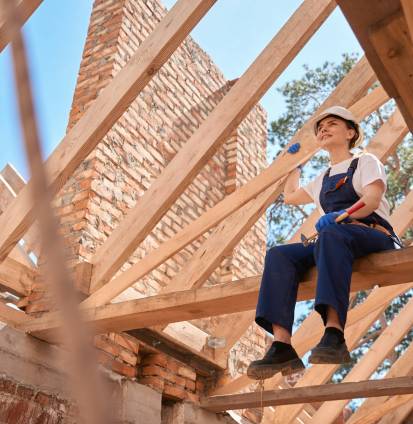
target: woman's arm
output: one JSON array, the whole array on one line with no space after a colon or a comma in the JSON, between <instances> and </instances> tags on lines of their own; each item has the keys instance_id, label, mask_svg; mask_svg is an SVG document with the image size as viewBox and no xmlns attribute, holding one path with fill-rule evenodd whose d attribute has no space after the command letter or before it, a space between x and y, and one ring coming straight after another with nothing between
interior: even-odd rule
<instances>
[{"instance_id":1,"label":"woman's arm","mask_svg":"<svg viewBox=\"0 0 413 424\"><path fill-rule=\"evenodd\" d=\"M365 186L362 190L362 196L359 201L355 203L364 202L365 206L351 215L352 218L362 218L367 216L374 212L379 206L383 195L385 191L385 186L382 180L377 180Z\"/></svg>"},{"instance_id":2,"label":"woman's arm","mask_svg":"<svg viewBox=\"0 0 413 424\"><path fill-rule=\"evenodd\" d=\"M296 169L291 172L287 178L284 188L284 204L298 205L312 203L313 201L311 197L304 189L299 187L300 169Z\"/></svg>"}]
</instances>

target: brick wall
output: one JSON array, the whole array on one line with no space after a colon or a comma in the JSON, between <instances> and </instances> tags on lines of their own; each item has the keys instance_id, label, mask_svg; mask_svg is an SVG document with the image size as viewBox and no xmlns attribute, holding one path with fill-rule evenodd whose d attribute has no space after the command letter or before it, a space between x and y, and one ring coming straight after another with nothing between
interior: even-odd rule
<instances>
[{"instance_id":1,"label":"brick wall","mask_svg":"<svg viewBox=\"0 0 413 424\"><path fill-rule=\"evenodd\" d=\"M67 244L71 264L91 259L99 246L104 242L128 210L134 206L141 196L229 90L233 82L227 81L212 60L192 39L188 37L68 181L55 200L55 207L61 223L61 232ZM126 268L140 259L258 173L266 166L266 114L262 107L256 106L207 164L129 259L122 269ZM127 62L147 35L153 30L166 11L158 0L95 0L73 100L68 129L75 125L89 105ZM208 278L207 285L261 273L265 247L265 218L262 218L247 234L231 255L223 259L222 265ZM138 296L155 294L175 276L204 240L206 236L202 236L133 286ZM116 342L106 335L98 339L102 353L101 362L113 370L121 363L126 373L135 378L139 355L135 354L136 363L129 363L116 352ZM246 345L255 352L263 350L264 334L251 327L246 338L236 346L240 355L232 355L244 365L247 360L242 356ZM196 324L207 329L208 319ZM27 309L38 312L40 308L30 304ZM42 304L37 294L35 303ZM233 366L235 370L243 367ZM251 344L252 334L255 341Z\"/></svg>"},{"instance_id":2,"label":"brick wall","mask_svg":"<svg viewBox=\"0 0 413 424\"><path fill-rule=\"evenodd\" d=\"M42 423L53 424L63 423L67 424L76 422L75 418L77 411L75 407L68 401L51 394L40 391L29 385L20 383L4 375L0 375L0 422L5 423L22 424L33 423L44 424Z\"/></svg>"}]
</instances>

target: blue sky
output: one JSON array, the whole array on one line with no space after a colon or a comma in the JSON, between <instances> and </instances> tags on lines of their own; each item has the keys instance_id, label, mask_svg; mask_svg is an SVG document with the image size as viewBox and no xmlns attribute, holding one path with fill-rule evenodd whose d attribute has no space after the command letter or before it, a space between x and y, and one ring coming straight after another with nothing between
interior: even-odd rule
<instances>
[{"instance_id":1,"label":"blue sky","mask_svg":"<svg viewBox=\"0 0 413 424\"><path fill-rule=\"evenodd\" d=\"M49 154L60 141L64 135L92 6L92 0L72 0L68 2L45 0L24 27L24 31L28 47L32 78L40 129L45 157ZM213 59L228 79L238 78L302 2L298 0L218 0L213 7L191 34L200 45ZM273 119L283 113L284 105L281 97L275 89L287 81L301 76L303 63L315 67L327 60L337 62L345 52L363 52L341 13L337 8L319 31L313 37L264 97L261 102L268 112L269 118ZM0 134L1 140L0 169L8 162L12 163L27 179L28 175L20 135L15 102L10 60L10 52L7 47L0 55ZM168 9L176 0L163 0Z\"/></svg>"}]
</instances>

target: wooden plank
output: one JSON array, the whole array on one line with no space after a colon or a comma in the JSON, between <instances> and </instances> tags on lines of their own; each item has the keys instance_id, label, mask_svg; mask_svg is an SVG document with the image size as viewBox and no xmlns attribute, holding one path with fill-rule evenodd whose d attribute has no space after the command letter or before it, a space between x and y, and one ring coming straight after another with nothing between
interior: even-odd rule
<instances>
[{"instance_id":1,"label":"wooden plank","mask_svg":"<svg viewBox=\"0 0 413 424\"><path fill-rule=\"evenodd\" d=\"M406 22L402 13L393 16L387 20L374 26L370 31L370 41L380 57L384 67L396 88L398 93L399 99L402 99L404 116L411 130L413 130L412 119L413 121L413 75L411 71L413 67L413 43L409 36Z\"/></svg>"},{"instance_id":2,"label":"wooden plank","mask_svg":"<svg viewBox=\"0 0 413 424\"><path fill-rule=\"evenodd\" d=\"M400 358L395 362L387 373L385 378L391 378L409 375L411 375L413 371L413 344L411 344L406 350ZM369 398L361 405L349 419L346 424L354 424L363 422L362 419L372 411L381 406L386 399L382 398ZM386 411L381 411L381 415L379 417L383 416L391 410Z\"/></svg>"},{"instance_id":3,"label":"wooden plank","mask_svg":"<svg viewBox=\"0 0 413 424\"><path fill-rule=\"evenodd\" d=\"M409 30L411 42L412 41L413 43L413 2L410 0L400 0L405 18Z\"/></svg>"},{"instance_id":4,"label":"wooden plank","mask_svg":"<svg viewBox=\"0 0 413 424\"><path fill-rule=\"evenodd\" d=\"M32 319L25 314L25 313L10 306L8 306L4 303L0 301L0 322L6 323L8 325L15 328L28 322Z\"/></svg>"},{"instance_id":5,"label":"wooden plank","mask_svg":"<svg viewBox=\"0 0 413 424\"><path fill-rule=\"evenodd\" d=\"M16 194L20 192L26 184L26 182L19 172L14 168L11 164L7 163L4 168L0 171L0 174L9 185L11 188Z\"/></svg>"},{"instance_id":6,"label":"wooden plank","mask_svg":"<svg viewBox=\"0 0 413 424\"><path fill-rule=\"evenodd\" d=\"M370 376L387 356L394 347L405 335L411 328L413 324L413 297L393 320L391 324L386 328L364 356L361 359L351 370L344 379L343 382L359 381L359 380ZM313 417L314 422L321 422L327 424L332 423L337 417L347 402L339 400L338 401L326 403L321 406Z\"/></svg>"},{"instance_id":7,"label":"wooden plank","mask_svg":"<svg viewBox=\"0 0 413 424\"><path fill-rule=\"evenodd\" d=\"M0 173L0 213L3 213L18 194L24 187L26 183L21 176L11 165L7 164ZM31 259L27 255L32 252L39 257L41 245L37 227L35 224L24 234L24 246L18 246L16 245L10 254L12 258L16 259L19 257L26 256L24 262L28 265L32 263ZM25 256L23 252L27 253Z\"/></svg>"},{"instance_id":8,"label":"wooden plank","mask_svg":"<svg viewBox=\"0 0 413 424\"><path fill-rule=\"evenodd\" d=\"M408 394L413 393L413 377L399 377L399 378L380 380L371 380L348 383L328 384L297 388L254 392L241 394L218 396L209 397L201 402L201 407L213 412L219 412L228 410L249 408L253 407L282 405L298 403L303 403L329 401L377 396ZM313 421L319 423L324 421Z\"/></svg>"},{"instance_id":9,"label":"wooden plank","mask_svg":"<svg viewBox=\"0 0 413 424\"><path fill-rule=\"evenodd\" d=\"M404 138L408 131L407 127L400 113L397 110L382 126L378 131L369 146L369 151L374 152L383 161L387 156L400 142ZM252 323L252 319L249 321L241 315L233 316L223 317L215 322L211 332L214 336L226 339L226 347L215 352L215 358L221 358L227 355L229 351L236 342L245 332ZM314 231L314 226L316 221L319 217L319 212L315 210L296 233L289 242L300 242L300 234L303 233L309 235ZM358 102L354 106L364 102L365 106L362 110L368 115L373 109L366 109L368 102L365 100L369 97L367 96ZM359 120L363 119L366 115L356 115ZM407 215L399 222L406 222ZM354 108L357 114L357 107ZM249 317L252 314L248 313Z\"/></svg>"},{"instance_id":10,"label":"wooden plank","mask_svg":"<svg viewBox=\"0 0 413 424\"><path fill-rule=\"evenodd\" d=\"M259 287L259 277L252 277L241 280L199 289L193 289L107 305L96 308L85 309L83 313L84 321L93 323L97 332L121 331L194 319L226 313L232 313L255 308ZM413 270L413 246L405 249L376 253L355 261L355 267L357 271L353 273L352 290L357 291L369 288L378 283L385 285L399 284L403 281L410 281ZM39 332L58 328L60 319L56 313L50 312L32 321L29 326L22 328L26 331L33 332L40 338L46 335ZM314 296L316 275L313 269L299 286L298 300L310 299ZM376 266L377 272L372 271Z\"/></svg>"},{"instance_id":11,"label":"wooden plank","mask_svg":"<svg viewBox=\"0 0 413 424\"><path fill-rule=\"evenodd\" d=\"M384 53L376 50L370 37L372 27L394 15L401 12L401 7L400 0L382 0L378 2L377 0L336 0L338 4L353 30L378 78L389 95L395 99L411 131L413 127L413 118L410 106L412 101L410 95L412 83L410 78L410 86L402 85L400 90L400 84L401 80L396 81L401 73L406 77L410 73L411 64L404 68L403 58L399 57L388 57L390 49L385 50ZM397 56L401 53L402 56L407 54L408 46L399 44L397 47ZM407 32L406 21L401 28L403 35L398 41L403 41L409 36ZM389 43L397 40L388 39L381 47L384 48L389 47ZM387 67L390 62L394 63L394 67L390 73ZM394 56L391 52L390 56ZM396 62L400 62L397 66Z\"/></svg>"},{"instance_id":12,"label":"wooden plank","mask_svg":"<svg viewBox=\"0 0 413 424\"><path fill-rule=\"evenodd\" d=\"M20 26L23 26L33 13L41 4L43 0L19 0L16 6L18 13L20 21ZM5 48L10 41L10 36L4 14L2 10L0 10L0 52Z\"/></svg>"},{"instance_id":13,"label":"wooden plank","mask_svg":"<svg viewBox=\"0 0 413 424\"><path fill-rule=\"evenodd\" d=\"M346 327L349 328L361 320L376 309L381 308L386 305L394 298L402 294L413 287L413 283L379 288L374 289L373 291L363 303L350 310L347 319ZM299 356L302 356L316 344L320 339L323 333L324 329L318 314L312 312L303 322L292 337L292 342ZM224 384L214 389L210 394L227 394L237 392L243 389L247 386L256 382L247 377L247 375L243 375L230 381L224 381ZM279 374L274 377L265 381L265 387L274 388L283 379Z\"/></svg>"},{"instance_id":14,"label":"wooden plank","mask_svg":"<svg viewBox=\"0 0 413 424\"><path fill-rule=\"evenodd\" d=\"M151 34L146 38L126 65L100 93L98 97L88 108L82 117L63 139L45 163L50 184L51 194L57 193L74 171L94 148L147 84L158 70L162 66L205 13L212 7L216 0L179 0L166 16L162 20ZM0 227L2 231L0 235L0 262L4 259L33 222L33 202L31 196L32 184L30 181L0 219Z\"/></svg>"},{"instance_id":15,"label":"wooden plank","mask_svg":"<svg viewBox=\"0 0 413 424\"><path fill-rule=\"evenodd\" d=\"M274 161L274 163L256 177L220 202L169 240L164 243L155 251L147 256L101 288L84 301L83 305L89 307L102 305L108 302L156 267L204 233L213 227L268 187L276 183L279 178L276 169L281 165L279 161ZM375 77L366 60L362 59L343 80L317 112L336 103L348 106L353 102L354 96L359 97L360 93L364 93L373 82ZM292 143L298 140L312 146L307 153L296 158L297 163L303 162L315 152L318 147L314 140L311 123L306 123L303 127L293 138ZM373 107L386 99L372 93L369 102L364 98L354 105L354 112L360 114L359 116L365 116L367 106Z\"/></svg>"},{"instance_id":16,"label":"wooden plank","mask_svg":"<svg viewBox=\"0 0 413 424\"><path fill-rule=\"evenodd\" d=\"M0 286L2 290L9 291L19 296L27 296L33 283L34 283L37 273L35 270L11 258L7 258L4 262L0 264Z\"/></svg>"},{"instance_id":17,"label":"wooden plank","mask_svg":"<svg viewBox=\"0 0 413 424\"><path fill-rule=\"evenodd\" d=\"M413 409L413 400L411 401L391 412L386 414L377 424L408 424L408 421L404 421L406 420Z\"/></svg>"},{"instance_id":18,"label":"wooden plank","mask_svg":"<svg viewBox=\"0 0 413 424\"><path fill-rule=\"evenodd\" d=\"M308 0L303 3L232 88L185 144L156 180L142 196L135 207L129 211L121 222L95 254L93 258L94 270L92 278L92 292L107 283L135 250L188 185L221 145L228 138L249 112L329 15L336 5L333 0ZM288 172L288 168L278 171L278 180ZM296 164L289 158L285 164L291 168Z\"/></svg>"}]
</instances>

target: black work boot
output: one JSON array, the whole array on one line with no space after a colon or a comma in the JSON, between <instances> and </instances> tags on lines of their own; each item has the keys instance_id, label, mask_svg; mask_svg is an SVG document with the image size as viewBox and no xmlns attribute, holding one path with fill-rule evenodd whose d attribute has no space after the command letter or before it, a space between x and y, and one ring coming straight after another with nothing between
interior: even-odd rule
<instances>
[{"instance_id":1,"label":"black work boot","mask_svg":"<svg viewBox=\"0 0 413 424\"><path fill-rule=\"evenodd\" d=\"M351 357L346 345L343 332L335 327L327 327L323 336L317 346L311 350L311 354L308 361L313 364L342 364L351 362Z\"/></svg>"},{"instance_id":2,"label":"black work boot","mask_svg":"<svg viewBox=\"0 0 413 424\"><path fill-rule=\"evenodd\" d=\"M274 341L265 355L263 359L252 361L249 366L247 372L248 377L258 380L263 380L271 377L281 371L283 376L293 374L302 370L305 368L303 363L292 346L282 342Z\"/></svg>"}]
</instances>

